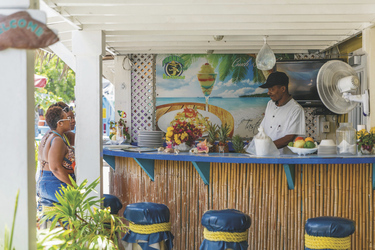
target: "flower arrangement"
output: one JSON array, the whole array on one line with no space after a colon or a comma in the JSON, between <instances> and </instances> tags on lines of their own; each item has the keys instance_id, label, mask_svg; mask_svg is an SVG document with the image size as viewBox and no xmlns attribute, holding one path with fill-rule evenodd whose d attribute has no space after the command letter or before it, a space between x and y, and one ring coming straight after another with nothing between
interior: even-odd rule
<instances>
[{"instance_id":1,"label":"flower arrangement","mask_svg":"<svg viewBox=\"0 0 375 250\"><path fill-rule=\"evenodd\" d=\"M178 122L174 124L174 125L167 128L166 139L167 142L172 142L172 145L175 146L185 142L187 146L194 146L195 142L195 140L202 136L202 131L194 125L190 123L183 121L185 122Z\"/></svg>"},{"instance_id":2,"label":"flower arrangement","mask_svg":"<svg viewBox=\"0 0 375 250\"><path fill-rule=\"evenodd\" d=\"M125 121L121 118L120 117L119 122L116 122L110 121L110 133L109 137L111 140L115 140L119 138L115 138L122 132L122 135L124 139L130 139L129 129L126 125L126 121ZM122 131L116 131L121 129L122 127Z\"/></svg>"},{"instance_id":3,"label":"flower arrangement","mask_svg":"<svg viewBox=\"0 0 375 250\"><path fill-rule=\"evenodd\" d=\"M369 132L364 129L360 130L356 132L357 138L358 151L362 149L371 152L374 146L375 142L375 127L373 127Z\"/></svg>"}]
</instances>

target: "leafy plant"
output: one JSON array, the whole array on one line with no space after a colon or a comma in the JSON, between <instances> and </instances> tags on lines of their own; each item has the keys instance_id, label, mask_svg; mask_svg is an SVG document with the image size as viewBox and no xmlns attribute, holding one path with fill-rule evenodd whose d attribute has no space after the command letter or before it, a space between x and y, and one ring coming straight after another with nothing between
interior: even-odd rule
<instances>
[{"instance_id":1,"label":"leafy plant","mask_svg":"<svg viewBox=\"0 0 375 250\"><path fill-rule=\"evenodd\" d=\"M48 92L46 89L42 88L35 88L34 96L35 100L35 104L37 107L38 103L44 110L47 110L49 106L60 101L64 101L63 100L62 98L57 96L51 92Z\"/></svg>"},{"instance_id":2,"label":"leafy plant","mask_svg":"<svg viewBox=\"0 0 375 250\"><path fill-rule=\"evenodd\" d=\"M228 136L228 135L230 131L230 127L226 122L223 126L223 124L219 127L218 131L218 135L219 145L223 145L227 144Z\"/></svg>"},{"instance_id":3,"label":"leafy plant","mask_svg":"<svg viewBox=\"0 0 375 250\"><path fill-rule=\"evenodd\" d=\"M15 222L17 210L19 197L19 189L17 192L15 206L14 210L14 214L13 219L11 232L9 234L9 230L6 225L5 228L4 239L4 243L2 247L3 250L12 250L16 249L13 247L12 249L13 238Z\"/></svg>"},{"instance_id":4,"label":"leafy plant","mask_svg":"<svg viewBox=\"0 0 375 250\"><path fill-rule=\"evenodd\" d=\"M99 199L95 196L89 195L99 183L99 178L92 183L86 186L87 180L83 181L79 187L70 176L72 186L62 187L60 191L56 193L56 197L59 203L54 204L51 210L45 212L45 217L40 221L42 223L47 220L51 220L51 230L44 230L39 234L38 249L119 249L118 244L118 235L127 231L127 228L122 221L117 215L110 214L110 208L100 209L99 206L103 199ZM60 228L55 226L60 224Z\"/></svg>"},{"instance_id":5,"label":"leafy plant","mask_svg":"<svg viewBox=\"0 0 375 250\"><path fill-rule=\"evenodd\" d=\"M69 68L57 55L53 54L40 50L36 50L35 71L36 74L44 76L48 78L47 85L43 88L55 95L61 97L65 103L69 103L75 99L74 89L75 83L75 75L74 71Z\"/></svg>"},{"instance_id":6,"label":"leafy plant","mask_svg":"<svg viewBox=\"0 0 375 250\"><path fill-rule=\"evenodd\" d=\"M245 152L244 147L244 143L241 137L238 134L236 135L232 138L232 144L233 148L235 151L235 152L239 153L243 153Z\"/></svg>"},{"instance_id":7,"label":"leafy plant","mask_svg":"<svg viewBox=\"0 0 375 250\"><path fill-rule=\"evenodd\" d=\"M123 130L123 132L122 130L124 136L128 139L130 139L129 129L126 125L126 121L121 118L120 117L118 124L120 126L122 126Z\"/></svg>"},{"instance_id":8,"label":"leafy plant","mask_svg":"<svg viewBox=\"0 0 375 250\"><path fill-rule=\"evenodd\" d=\"M375 127L373 127L369 132L364 129L361 130L356 132L358 149L359 150L362 148L371 152L375 144Z\"/></svg>"},{"instance_id":9,"label":"leafy plant","mask_svg":"<svg viewBox=\"0 0 375 250\"><path fill-rule=\"evenodd\" d=\"M209 141L212 146L216 140L218 131L218 127L219 128L217 124L212 124L212 122L210 122L208 128L207 133L208 131L208 141Z\"/></svg>"}]
</instances>

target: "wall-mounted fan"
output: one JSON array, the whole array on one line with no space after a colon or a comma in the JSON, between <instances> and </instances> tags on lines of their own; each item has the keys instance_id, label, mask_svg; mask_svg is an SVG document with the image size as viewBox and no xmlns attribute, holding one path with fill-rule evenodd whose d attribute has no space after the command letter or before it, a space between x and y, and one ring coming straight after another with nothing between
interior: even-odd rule
<instances>
[{"instance_id":1,"label":"wall-mounted fan","mask_svg":"<svg viewBox=\"0 0 375 250\"><path fill-rule=\"evenodd\" d=\"M368 90L364 90L364 94L360 94L360 82L355 72L351 66L344 62L336 60L332 60L324 64L320 69L317 78L317 88L320 98L325 106L334 113L341 114L347 113L357 106L358 103L362 103L363 113L366 117L369 113L369 99Z\"/></svg>"}]
</instances>

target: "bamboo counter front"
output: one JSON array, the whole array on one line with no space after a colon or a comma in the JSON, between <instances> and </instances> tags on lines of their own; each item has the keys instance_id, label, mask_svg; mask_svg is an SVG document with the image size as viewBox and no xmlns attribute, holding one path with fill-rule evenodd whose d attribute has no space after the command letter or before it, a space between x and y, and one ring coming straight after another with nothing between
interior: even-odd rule
<instances>
[{"instance_id":1,"label":"bamboo counter front","mask_svg":"<svg viewBox=\"0 0 375 250\"><path fill-rule=\"evenodd\" d=\"M351 237L353 249L374 249L375 229L374 211L375 207L375 170L375 156L349 156L333 155L327 156L309 155L305 156L291 155L283 155L276 157L249 157L248 155L231 153L223 155L215 153L196 155L182 152L178 155L154 152L150 153L137 153L103 149L103 157L112 168L110 193L119 197L124 207L119 213L121 216L127 204L139 202L148 202L163 203L169 207L171 215L172 232L174 236L174 249L181 250L198 250L203 238L202 214L207 210L233 208L250 215L251 219L248 242L250 249L304 249L304 226L307 219L322 216L335 216L353 219L356 224L355 232Z\"/></svg>"}]
</instances>

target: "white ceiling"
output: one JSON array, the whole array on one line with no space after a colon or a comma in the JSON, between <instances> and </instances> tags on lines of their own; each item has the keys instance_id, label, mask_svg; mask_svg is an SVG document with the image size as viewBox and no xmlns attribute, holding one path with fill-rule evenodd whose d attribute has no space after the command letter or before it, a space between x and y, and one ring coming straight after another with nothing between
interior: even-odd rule
<instances>
[{"instance_id":1,"label":"white ceiling","mask_svg":"<svg viewBox=\"0 0 375 250\"><path fill-rule=\"evenodd\" d=\"M323 51L355 35L360 34L362 30L373 25L375 21L375 0L220 0L45 0L41 0L41 9L46 11L48 18L47 23L50 28L58 30L60 41L71 51L71 30L103 30L106 36L106 43L108 50L117 54L144 53L155 54L164 53L206 53L209 49L218 54L227 53L258 53L263 44L263 37L268 36L267 42L275 53L306 53L310 50L315 50ZM224 35L223 41L215 41L213 35Z\"/></svg>"}]
</instances>

